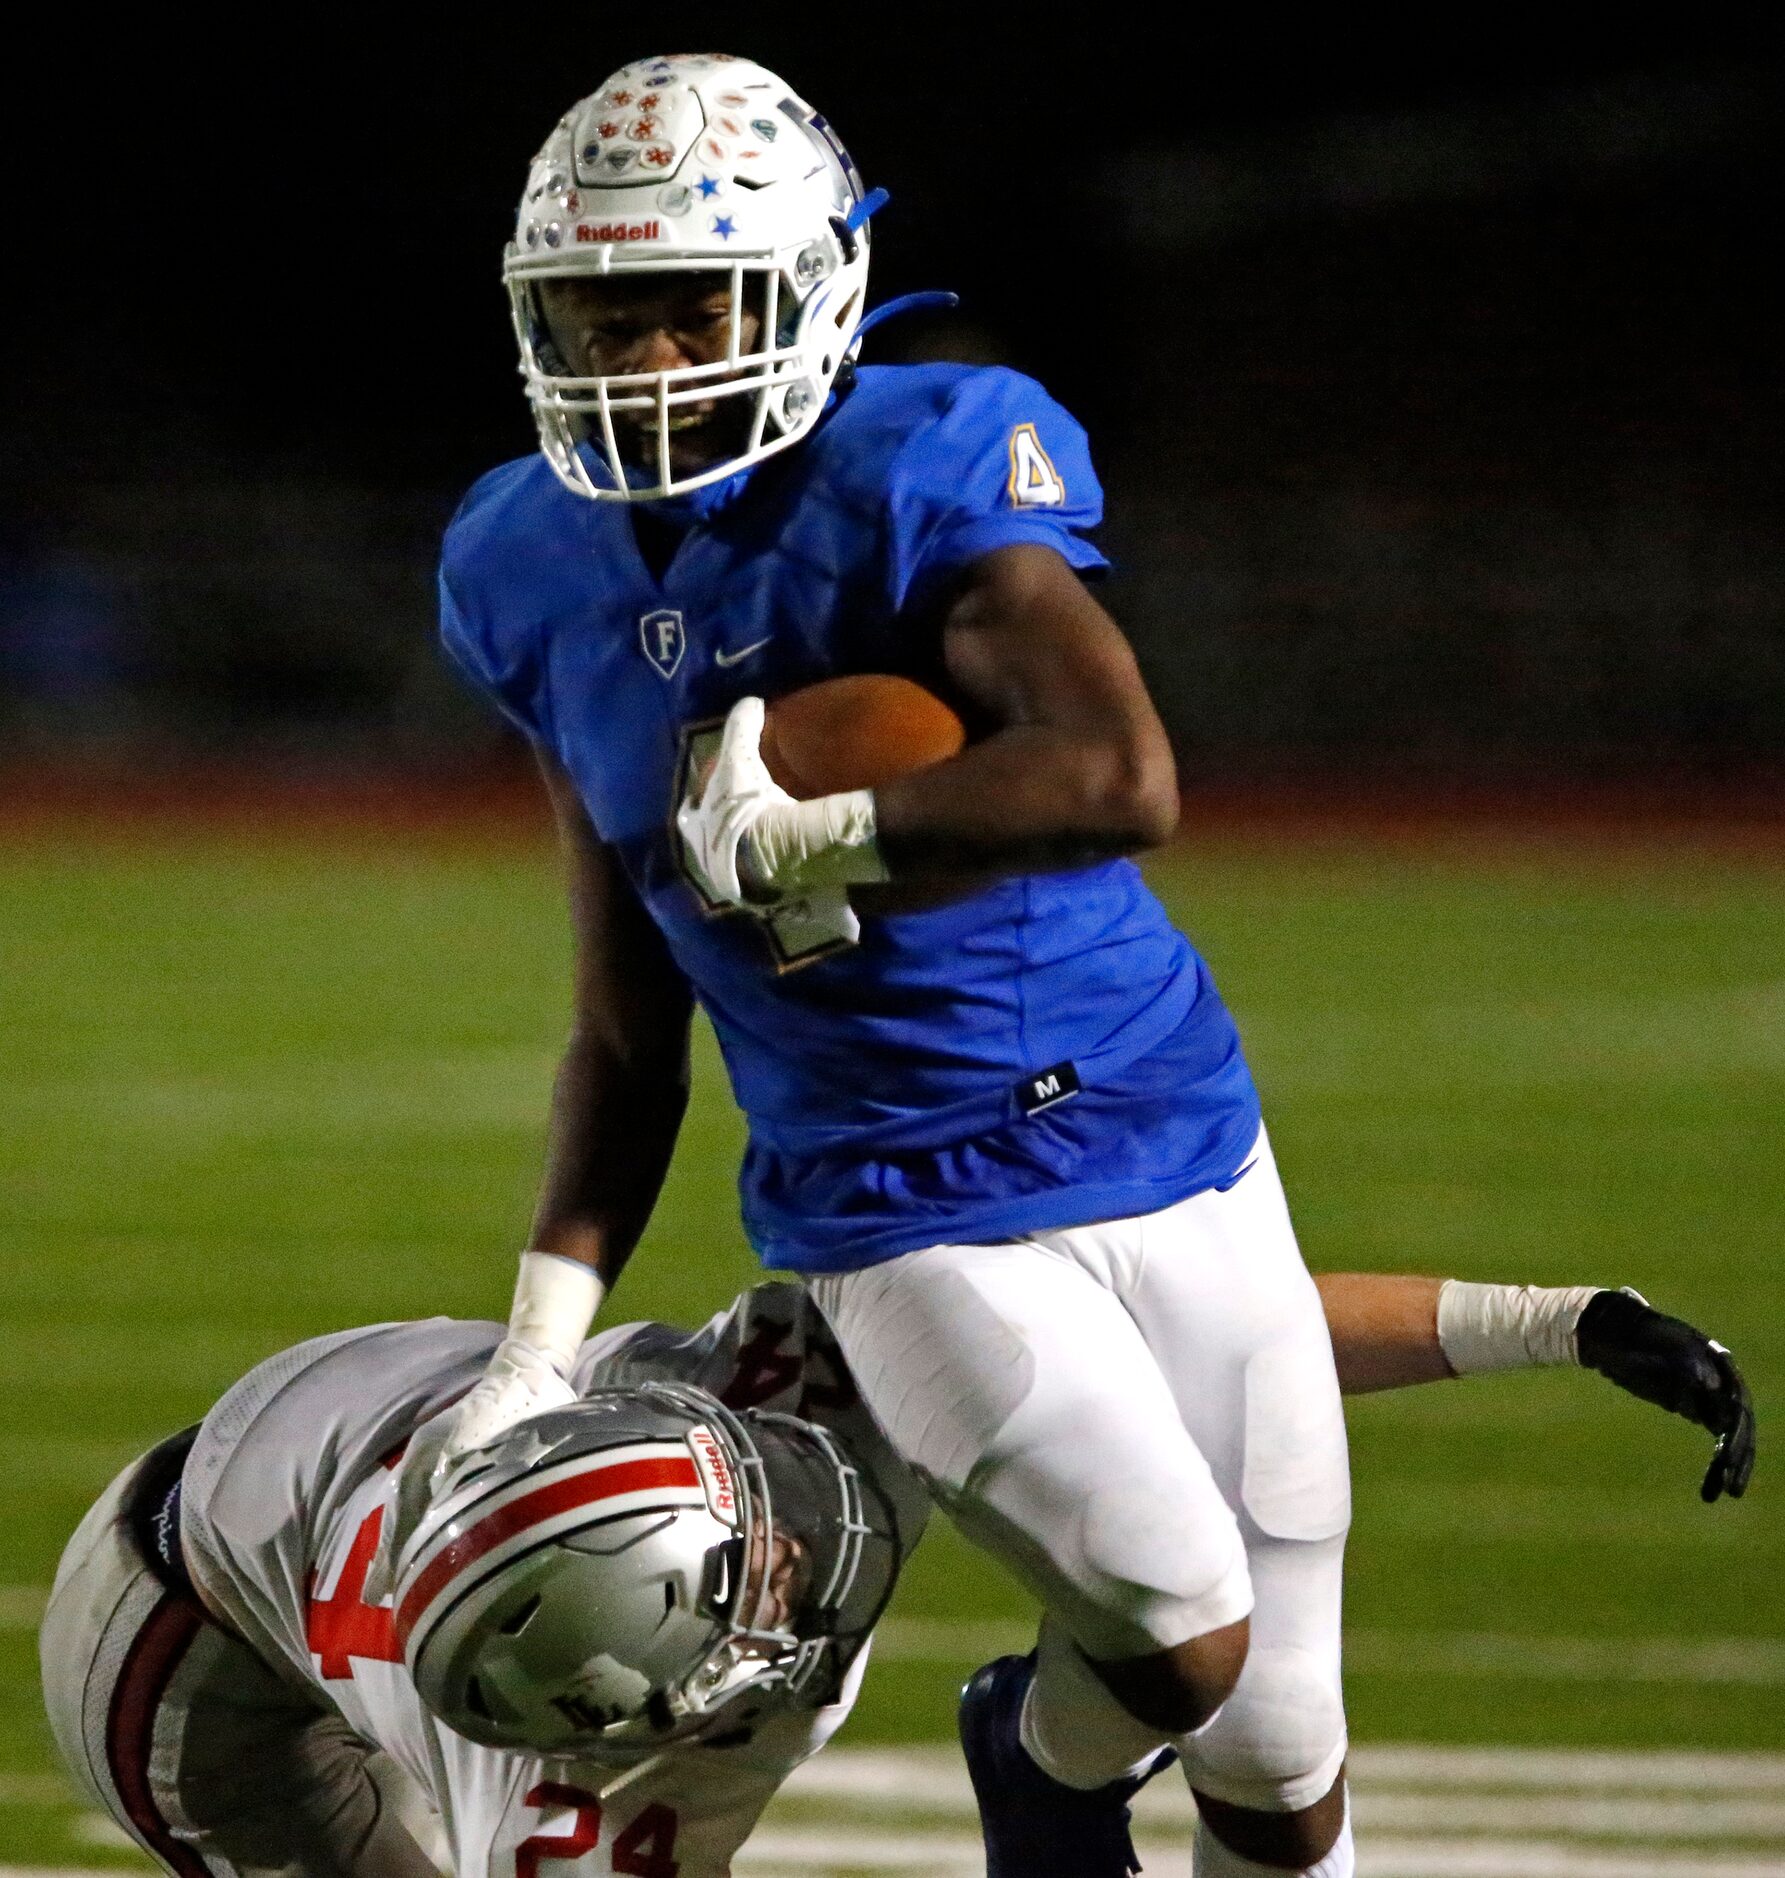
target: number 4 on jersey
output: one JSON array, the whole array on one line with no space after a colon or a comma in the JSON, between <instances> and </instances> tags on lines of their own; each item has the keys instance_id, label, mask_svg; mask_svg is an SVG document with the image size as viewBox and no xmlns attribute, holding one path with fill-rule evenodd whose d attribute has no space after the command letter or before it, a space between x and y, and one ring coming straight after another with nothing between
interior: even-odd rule
<instances>
[{"instance_id":1,"label":"number 4 on jersey","mask_svg":"<svg viewBox=\"0 0 1785 1878\"><path fill-rule=\"evenodd\" d=\"M1042 444L1032 423L1024 423L1013 429L1009 442L1010 471L1008 489L1011 502L1017 506L1059 506L1067 499L1065 486Z\"/></svg>"},{"instance_id":2,"label":"number 4 on jersey","mask_svg":"<svg viewBox=\"0 0 1785 1878\"><path fill-rule=\"evenodd\" d=\"M766 939L777 973L788 972L854 946L860 938L860 924L846 900L835 893L788 899L765 912L746 911L722 900L700 870L685 840L673 835L682 874L695 891L705 912L712 917L742 917ZM704 789L723 735L723 720L709 720L683 728L674 799L679 803L696 788Z\"/></svg>"},{"instance_id":3,"label":"number 4 on jersey","mask_svg":"<svg viewBox=\"0 0 1785 1878\"><path fill-rule=\"evenodd\" d=\"M319 1672L325 1681L352 1679L354 1659L382 1662L401 1662L403 1653L396 1642L389 1599L375 1606L364 1602L363 1594L370 1566L380 1539L384 1510L382 1505L375 1507L358 1528L331 1595L324 1599L316 1597L316 1574L312 1568L307 1587L306 1614L307 1644L319 1662Z\"/></svg>"}]
</instances>

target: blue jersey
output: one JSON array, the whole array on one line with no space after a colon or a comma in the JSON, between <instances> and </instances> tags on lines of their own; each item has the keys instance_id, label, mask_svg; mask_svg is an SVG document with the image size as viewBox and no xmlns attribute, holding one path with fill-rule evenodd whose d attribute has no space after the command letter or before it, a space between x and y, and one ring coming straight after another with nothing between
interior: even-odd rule
<instances>
[{"instance_id":1,"label":"blue jersey","mask_svg":"<svg viewBox=\"0 0 1785 1878\"><path fill-rule=\"evenodd\" d=\"M766 1264L804 1270L847 1269L941 1241L982 1241L1153 1210L1237 1175L1258 1132L1258 1101L1230 1018L1200 960L1128 862L1012 878L936 910L864 919L859 942L838 949L831 934L709 906L685 870L672 818L689 770L740 696L774 697L839 673L895 673L947 692L936 601L951 573L1008 543L1044 543L1087 574L1106 565L1085 534L1101 519L1101 495L1081 428L1032 381L1000 367L864 367L812 436L708 496L659 580L640 552L629 506L573 496L538 454L500 467L474 486L446 534L441 576L443 640L472 680L567 770L713 1023L751 1136L741 1178L744 1226Z\"/></svg>"}]
</instances>

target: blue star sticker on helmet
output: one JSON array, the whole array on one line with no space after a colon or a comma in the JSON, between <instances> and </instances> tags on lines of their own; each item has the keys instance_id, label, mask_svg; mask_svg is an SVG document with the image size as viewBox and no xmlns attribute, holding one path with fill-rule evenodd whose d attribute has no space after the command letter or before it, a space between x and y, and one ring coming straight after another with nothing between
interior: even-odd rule
<instances>
[{"instance_id":1,"label":"blue star sticker on helmet","mask_svg":"<svg viewBox=\"0 0 1785 1878\"><path fill-rule=\"evenodd\" d=\"M715 216L712 222L712 232L725 240L729 240L735 233L735 226L733 220L730 216Z\"/></svg>"},{"instance_id":2,"label":"blue star sticker on helmet","mask_svg":"<svg viewBox=\"0 0 1785 1878\"><path fill-rule=\"evenodd\" d=\"M696 189L702 198L709 199L719 193L721 186L720 180L710 176L702 176L696 185Z\"/></svg>"}]
</instances>

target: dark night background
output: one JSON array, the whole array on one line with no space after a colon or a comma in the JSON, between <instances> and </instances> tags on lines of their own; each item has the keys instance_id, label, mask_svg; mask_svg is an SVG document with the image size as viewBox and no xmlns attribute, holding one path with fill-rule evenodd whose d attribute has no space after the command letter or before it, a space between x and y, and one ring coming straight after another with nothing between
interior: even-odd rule
<instances>
[{"instance_id":1,"label":"dark night background","mask_svg":"<svg viewBox=\"0 0 1785 1878\"><path fill-rule=\"evenodd\" d=\"M1006 360L1036 374L1087 423L1110 497L1111 601L1139 644L1192 782L1661 785L1748 791L1785 769L1785 577L1777 483L1778 46L1759 16L1682 15L1664 38L1462 15L1411 37L1277 22L1169 50L1109 11L814 9L640 13L281 15L229 34L168 20L51 43L10 81L11 342L0 424L0 733L16 767L215 761L450 769L504 745L440 667L432 645L431 555L458 493L483 467L532 447L497 272L526 158L562 108L630 56L714 44L762 59L828 114L893 204L878 221L873 299L925 285L957 288L963 313L869 346Z\"/></svg>"}]
</instances>

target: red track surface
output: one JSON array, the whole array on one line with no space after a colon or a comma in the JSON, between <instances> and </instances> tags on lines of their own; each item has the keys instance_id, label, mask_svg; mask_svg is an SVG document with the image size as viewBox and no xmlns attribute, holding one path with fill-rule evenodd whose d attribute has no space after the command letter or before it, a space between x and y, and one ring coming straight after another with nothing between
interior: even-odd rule
<instances>
[{"instance_id":1,"label":"red track surface","mask_svg":"<svg viewBox=\"0 0 1785 1878\"><path fill-rule=\"evenodd\" d=\"M489 766L460 776L188 766L146 770L0 770L0 839L194 837L490 842L550 841L550 825L542 791L528 765ZM1192 790L1186 797L1181 840L1226 845L1264 841L1318 845L1488 849L1563 846L1598 850L1664 848L1740 854L1785 861L1785 785L1764 782L1668 787L1372 785L1307 783Z\"/></svg>"}]
</instances>

